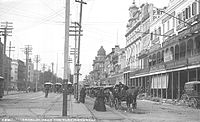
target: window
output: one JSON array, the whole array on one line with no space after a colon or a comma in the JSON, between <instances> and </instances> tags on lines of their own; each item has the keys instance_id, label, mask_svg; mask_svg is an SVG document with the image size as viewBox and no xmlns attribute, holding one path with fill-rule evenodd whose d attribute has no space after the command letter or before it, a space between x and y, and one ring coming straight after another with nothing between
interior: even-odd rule
<instances>
[{"instance_id":1,"label":"window","mask_svg":"<svg viewBox=\"0 0 200 122\"><path fill-rule=\"evenodd\" d=\"M191 7L189 5L188 10L188 18L191 18Z\"/></svg>"},{"instance_id":2,"label":"window","mask_svg":"<svg viewBox=\"0 0 200 122\"><path fill-rule=\"evenodd\" d=\"M171 47L170 50L170 55L172 60L174 60L174 47Z\"/></svg>"},{"instance_id":3,"label":"window","mask_svg":"<svg viewBox=\"0 0 200 122\"><path fill-rule=\"evenodd\" d=\"M188 39L187 46L187 56L190 56L188 57L192 56L193 52L193 40L191 38L189 41Z\"/></svg>"},{"instance_id":4,"label":"window","mask_svg":"<svg viewBox=\"0 0 200 122\"><path fill-rule=\"evenodd\" d=\"M180 58L185 58L186 48L186 43L184 42L183 41L180 45Z\"/></svg>"},{"instance_id":5,"label":"window","mask_svg":"<svg viewBox=\"0 0 200 122\"><path fill-rule=\"evenodd\" d=\"M161 27L159 27L158 30L158 34L161 35Z\"/></svg>"},{"instance_id":6,"label":"window","mask_svg":"<svg viewBox=\"0 0 200 122\"><path fill-rule=\"evenodd\" d=\"M168 19L167 24L167 32L170 28L170 21Z\"/></svg>"},{"instance_id":7,"label":"window","mask_svg":"<svg viewBox=\"0 0 200 122\"><path fill-rule=\"evenodd\" d=\"M161 55L159 51L157 54L157 63L161 63Z\"/></svg>"},{"instance_id":8,"label":"window","mask_svg":"<svg viewBox=\"0 0 200 122\"><path fill-rule=\"evenodd\" d=\"M200 54L200 35L196 37L195 40L195 52L196 54Z\"/></svg>"},{"instance_id":9,"label":"window","mask_svg":"<svg viewBox=\"0 0 200 122\"><path fill-rule=\"evenodd\" d=\"M195 2L193 2L192 7L192 15L196 15L197 13L197 3Z\"/></svg>"},{"instance_id":10,"label":"window","mask_svg":"<svg viewBox=\"0 0 200 122\"><path fill-rule=\"evenodd\" d=\"M153 54L153 65L156 65L156 54Z\"/></svg>"},{"instance_id":11,"label":"window","mask_svg":"<svg viewBox=\"0 0 200 122\"><path fill-rule=\"evenodd\" d=\"M186 11L184 10L182 14L183 14L183 19L185 22L186 16Z\"/></svg>"},{"instance_id":12,"label":"window","mask_svg":"<svg viewBox=\"0 0 200 122\"><path fill-rule=\"evenodd\" d=\"M188 8L185 8L185 13L186 11L185 15L186 13L185 18L187 19L189 18L188 14L189 16L189 12Z\"/></svg>"},{"instance_id":13,"label":"window","mask_svg":"<svg viewBox=\"0 0 200 122\"><path fill-rule=\"evenodd\" d=\"M149 59L149 66L152 66L152 56L150 54Z\"/></svg>"},{"instance_id":14,"label":"window","mask_svg":"<svg viewBox=\"0 0 200 122\"><path fill-rule=\"evenodd\" d=\"M175 60L179 60L179 46L177 44L175 47Z\"/></svg>"}]
</instances>

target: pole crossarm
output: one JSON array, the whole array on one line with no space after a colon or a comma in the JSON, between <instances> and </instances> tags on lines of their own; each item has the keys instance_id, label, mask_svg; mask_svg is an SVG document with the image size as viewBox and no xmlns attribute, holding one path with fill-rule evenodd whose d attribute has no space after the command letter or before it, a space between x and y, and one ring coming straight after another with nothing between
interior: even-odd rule
<instances>
[{"instance_id":1,"label":"pole crossarm","mask_svg":"<svg viewBox=\"0 0 200 122\"><path fill-rule=\"evenodd\" d=\"M77 0L74 1L77 2L78 2L82 4L87 4L87 3L82 1L82 0L81 1Z\"/></svg>"}]
</instances>

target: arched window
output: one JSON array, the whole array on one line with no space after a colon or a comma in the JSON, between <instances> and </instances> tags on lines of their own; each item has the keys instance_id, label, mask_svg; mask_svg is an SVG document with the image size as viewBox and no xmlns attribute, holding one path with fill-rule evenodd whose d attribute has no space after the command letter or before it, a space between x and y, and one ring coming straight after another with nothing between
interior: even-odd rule
<instances>
[{"instance_id":1,"label":"arched window","mask_svg":"<svg viewBox=\"0 0 200 122\"><path fill-rule=\"evenodd\" d=\"M156 65L156 54L153 54L153 65Z\"/></svg>"},{"instance_id":2,"label":"arched window","mask_svg":"<svg viewBox=\"0 0 200 122\"><path fill-rule=\"evenodd\" d=\"M186 43L184 42L183 41L180 45L180 58L185 58L186 50Z\"/></svg>"},{"instance_id":3,"label":"arched window","mask_svg":"<svg viewBox=\"0 0 200 122\"><path fill-rule=\"evenodd\" d=\"M193 52L193 40L191 39L190 38L187 42L187 55L188 57L192 56Z\"/></svg>"},{"instance_id":4,"label":"arched window","mask_svg":"<svg viewBox=\"0 0 200 122\"><path fill-rule=\"evenodd\" d=\"M172 60L174 60L174 47L171 47L170 50L170 55Z\"/></svg>"},{"instance_id":5,"label":"arched window","mask_svg":"<svg viewBox=\"0 0 200 122\"><path fill-rule=\"evenodd\" d=\"M179 60L179 45L176 45L175 48L175 60Z\"/></svg>"},{"instance_id":6,"label":"arched window","mask_svg":"<svg viewBox=\"0 0 200 122\"><path fill-rule=\"evenodd\" d=\"M196 37L195 40L195 52L196 54L200 54L200 35Z\"/></svg>"},{"instance_id":7,"label":"arched window","mask_svg":"<svg viewBox=\"0 0 200 122\"><path fill-rule=\"evenodd\" d=\"M161 55L159 51L157 54L157 63L160 63L161 61Z\"/></svg>"},{"instance_id":8,"label":"arched window","mask_svg":"<svg viewBox=\"0 0 200 122\"><path fill-rule=\"evenodd\" d=\"M169 48L166 48L165 51L164 56L164 60L165 62L169 61Z\"/></svg>"}]
</instances>

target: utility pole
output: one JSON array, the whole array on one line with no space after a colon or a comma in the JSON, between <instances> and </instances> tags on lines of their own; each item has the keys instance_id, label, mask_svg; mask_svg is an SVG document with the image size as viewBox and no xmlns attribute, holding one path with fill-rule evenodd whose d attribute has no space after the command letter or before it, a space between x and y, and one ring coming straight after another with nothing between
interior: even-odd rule
<instances>
[{"instance_id":1,"label":"utility pole","mask_svg":"<svg viewBox=\"0 0 200 122\"><path fill-rule=\"evenodd\" d=\"M43 82L45 82L44 79L45 81L44 75L46 68L46 64L44 64L42 65L43 75Z\"/></svg>"},{"instance_id":2,"label":"utility pole","mask_svg":"<svg viewBox=\"0 0 200 122\"><path fill-rule=\"evenodd\" d=\"M63 107L62 114L63 116L67 116L67 88L69 77L68 78L69 74L68 76L69 72L69 65L68 61L69 55L69 29L70 13L70 0L66 0L65 13L65 35L64 50L64 71L63 86L64 89L63 94Z\"/></svg>"},{"instance_id":3,"label":"utility pole","mask_svg":"<svg viewBox=\"0 0 200 122\"><path fill-rule=\"evenodd\" d=\"M14 51L14 50L12 50L12 48L16 48L11 46L11 40L9 45L9 70L8 70L8 77L9 77L8 84L7 86L10 86L10 83L11 83L11 58L10 59L11 51ZM8 94L8 89L7 89L7 94ZM7 87L8 88L8 87Z\"/></svg>"},{"instance_id":4,"label":"utility pole","mask_svg":"<svg viewBox=\"0 0 200 122\"><path fill-rule=\"evenodd\" d=\"M32 50L32 46L30 45L25 45L24 52L26 55L26 72L25 81L26 83L24 84L27 86L25 86L27 90L28 84L29 86L28 79L28 73L29 59L29 55L31 54Z\"/></svg>"},{"instance_id":5,"label":"utility pole","mask_svg":"<svg viewBox=\"0 0 200 122\"><path fill-rule=\"evenodd\" d=\"M3 52L3 61L2 70L2 74L4 78L4 82L5 83L6 78L5 77L5 73L6 59L6 48L7 36L12 36L8 34L13 32L11 30L13 29L12 25L10 25L14 23L10 22L1 22L1 24L2 24L0 29L3 29L2 33L3 32L2 36L4 37L4 41ZM6 87L8 91L8 83L6 83ZM5 88L5 84L4 84L4 88ZM8 31L9 29L10 31Z\"/></svg>"},{"instance_id":6,"label":"utility pole","mask_svg":"<svg viewBox=\"0 0 200 122\"><path fill-rule=\"evenodd\" d=\"M80 1L76 0L75 1L80 3L80 10L79 25L79 33L78 38L79 36L78 41L78 51L77 64L76 63L77 69L77 94L79 91L78 92L79 79L79 75L80 73L79 74L80 70L80 65L81 67L80 60L80 44L81 36L81 32L82 24L81 26L82 22L82 5L84 4L88 4L85 2L83 2L83 0ZM78 95L77 98L78 100Z\"/></svg>"},{"instance_id":7,"label":"utility pole","mask_svg":"<svg viewBox=\"0 0 200 122\"><path fill-rule=\"evenodd\" d=\"M52 61L51 66L52 64L52 70L51 81L53 84L53 80L54 70L53 66L54 68L54 63Z\"/></svg>"},{"instance_id":8,"label":"utility pole","mask_svg":"<svg viewBox=\"0 0 200 122\"><path fill-rule=\"evenodd\" d=\"M37 55L35 56L36 68L37 75L36 78L37 76L36 83L36 87L35 85L36 89L36 93L37 91L37 90L39 78L38 64L40 62L40 58L39 55Z\"/></svg>"},{"instance_id":9,"label":"utility pole","mask_svg":"<svg viewBox=\"0 0 200 122\"><path fill-rule=\"evenodd\" d=\"M73 22L71 23L75 25L73 26L69 26L75 30L70 30L70 32L74 32L75 33L70 35L75 36L75 47L74 48L70 48L73 50L69 53L72 55L74 55L74 80L73 78L74 82L75 83L78 81L76 79L78 74L77 73L77 66L76 68L77 62L76 63L77 59L77 36L78 36L77 32L78 32L80 31L76 29L80 27L79 23L75 22ZM74 97L75 97L77 101L78 103L78 89L76 88L78 88L75 84L75 93ZM83 34L80 35L81 37L82 35ZM81 31L82 33L82 30Z\"/></svg>"}]
</instances>

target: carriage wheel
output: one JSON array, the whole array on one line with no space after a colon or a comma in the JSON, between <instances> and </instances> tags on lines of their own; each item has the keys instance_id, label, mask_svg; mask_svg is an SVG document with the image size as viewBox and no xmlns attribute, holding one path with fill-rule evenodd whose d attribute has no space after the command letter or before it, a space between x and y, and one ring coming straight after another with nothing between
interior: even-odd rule
<instances>
[{"instance_id":1,"label":"carriage wheel","mask_svg":"<svg viewBox=\"0 0 200 122\"><path fill-rule=\"evenodd\" d=\"M196 99L195 98L191 98L189 101L189 105L194 108L197 108L198 103Z\"/></svg>"},{"instance_id":2,"label":"carriage wheel","mask_svg":"<svg viewBox=\"0 0 200 122\"><path fill-rule=\"evenodd\" d=\"M117 110L119 107L119 101L116 97L115 99L115 109Z\"/></svg>"},{"instance_id":3,"label":"carriage wheel","mask_svg":"<svg viewBox=\"0 0 200 122\"><path fill-rule=\"evenodd\" d=\"M113 101L109 96L109 106L112 107L113 107Z\"/></svg>"}]
</instances>

